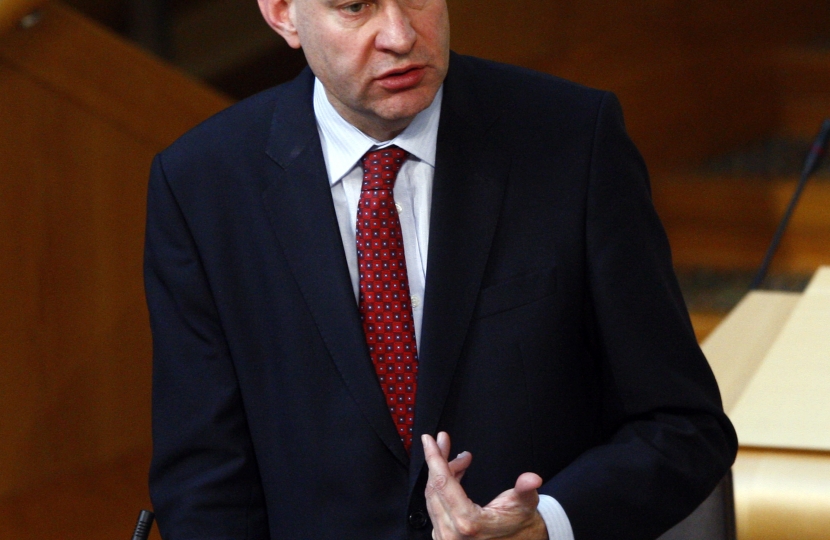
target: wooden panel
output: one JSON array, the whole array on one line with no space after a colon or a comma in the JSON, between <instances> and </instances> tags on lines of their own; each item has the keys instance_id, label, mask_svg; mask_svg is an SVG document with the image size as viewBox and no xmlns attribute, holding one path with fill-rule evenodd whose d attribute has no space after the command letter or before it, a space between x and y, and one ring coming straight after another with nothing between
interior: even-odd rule
<instances>
[{"instance_id":1,"label":"wooden panel","mask_svg":"<svg viewBox=\"0 0 830 540\"><path fill-rule=\"evenodd\" d=\"M151 157L183 131L228 103L226 99L172 71L62 7L53 3L44 9L42 23L27 32L19 29L0 37L0 205L0 347L0 410L5 411L0 427L0 497L27 490L52 477L104 463L149 445L150 341L141 274L146 183Z\"/></svg>"},{"instance_id":2,"label":"wooden panel","mask_svg":"<svg viewBox=\"0 0 830 540\"><path fill-rule=\"evenodd\" d=\"M731 177L710 178L691 176L658 176L653 183L653 193L655 204L664 223L672 245L675 265L679 267L710 267L726 269L754 269L759 266L794 191L797 180L793 178L766 179ZM830 184L826 180L814 179L803 191L801 200L775 258L773 268L777 271L810 273L821 264L830 264Z\"/></svg>"},{"instance_id":3,"label":"wooden panel","mask_svg":"<svg viewBox=\"0 0 830 540\"><path fill-rule=\"evenodd\" d=\"M0 35L1 35L17 25L21 18L27 15L46 1L44 0L5 0L0 3Z\"/></svg>"},{"instance_id":4,"label":"wooden panel","mask_svg":"<svg viewBox=\"0 0 830 540\"><path fill-rule=\"evenodd\" d=\"M762 291L750 291L707 338L702 344L702 349L708 360L716 377L720 389L725 413L730 414L763 360L768 350L773 343L793 311L801 295L797 293Z\"/></svg>"},{"instance_id":5,"label":"wooden panel","mask_svg":"<svg viewBox=\"0 0 830 540\"><path fill-rule=\"evenodd\" d=\"M701 342L707 338L723 320L725 316L722 312L690 312L690 316L694 331L698 342Z\"/></svg>"},{"instance_id":6,"label":"wooden panel","mask_svg":"<svg viewBox=\"0 0 830 540\"><path fill-rule=\"evenodd\" d=\"M519 0L509 1L449 0L454 50L527 66L618 93L624 107L629 130L653 170L666 170L677 165L698 163L701 159L735 145L773 133L779 127L786 104L777 99L778 81L768 59L773 49L786 43L807 42L824 31L823 24L830 16L830 4L808 0L766 2L665 0L658 2L626 2Z\"/></svg>"},{"instance_id":7,"label":"wooden panel","mask_svg":"<svg viewBox=\"0 0 830 540\"><path fill-rule=\"evenodd\" d=\"M826 540L830 535L830 452L804 452L740 448L733 470L737 536L738 540Z\"/></svg>"},{"instance_id":8,"label":"wooden panel","mask_svg":"<svg viewBox=\"0 0 830 540\"><path fill-rule=\"evenodd\" d=\"M739 540L827 539L829 534L830 514L830 453L750 448L741 446L733 469L737 535ZM788 325L803 298L802 294L761 291L750 292L703 344L703 350L709 360L720 386L725 410L732 416L742 396L752 385L758 371L762 370L768 352ZM739 441L744 434L737 423Z\"/></svg>"},{"instance_id":9,"label":"wooden panel","mask_svg":"<svg viewBox=\"0 0 830 540\"><path fill-rule=\"evenodd\" d=\"M230 100L121 40L59 3L50 3L43 8L41 22L29 30L17 28L0 38L0 57L20 71L27 73L89 110L132 134L136 138L166 146L187 129L205 118L206 111L215 112L230 104Z\"/></svg>"},{"instance_id":10,"label":"wooden panel","mask_svg":"<svg viewBox=\"0 0 830 540\"><path fill-rule=\"evenodd\" d=\"M673 43L681 47L704 49L708 45L741 44L748 48L780 45L794 41L807 42L825 31L830 8L826 3L814 0L777 0L760 3L740 0L662 0L655 2L580 0L564 0L553 2L546 0L447 0L452 24L452 47L459 52L478 55L496 60L528 65L543 58L567 56L575 50L586 51L592 58L625 56Z\"/></svg>"},{"instance_id":11,"label":"wooden panel","mask_svg":"<svg viewBox=\"0 0 830 540\"><path fill-rule=\"evenodd\" d=\"M823 451L830 452L830 408L821 406L830 394L830 372L827 368L827 360L830 349L830 286L830 265L818 269L781 330L767 351L762 362L729 414L743 446Z\"/></svg>"},{"instance_id":12,"label":"wooden panel","mask_svg":"<svg viewBox=\"0 0 830 540\"><path fill-rule=\"evenodd\" d=\"M139 510L151 508L146 483L150 452L149 447L131 452L113 461L90 467L84 467L56 475L39 485L0 499L0 521L3 527L0 537L4 540L42 540L49 539L74 540L109 540L130 538ZM155 524L150 535L150 540L161 540Z\"/></svg>"},{"instance_id":13,"label":"wooden panel","mask_svg":"<svg viewBox=\"0 0 830 540\"><path fill-rule=\"evenodd\" d=\"M149 160L156 149L43 88L30 79L0 63L0 117L7 121L0 133L0 161L18 173L0 183L3 253L14 255L2 258L0 357L4 358L3 388L0 409L10 412L1 426L0 493L59 471L111 458L139 442L146 444L149 434L149 338L141 284L141 258L143 227L143 204Z\"/></svg>"},{"instance_id":14,"label":"wooden panel","mask_svg":"<svg viewBox=\"0 0 830 540\"><path fill-rule=\"evenodd\" d=\"M821 120L830 116L830 50L823 48L786 47L770 59L772 69L776 71L781 103L781 132L787 135L806 138L812 138L819 127Z\"/></svg>"}]
</instances>

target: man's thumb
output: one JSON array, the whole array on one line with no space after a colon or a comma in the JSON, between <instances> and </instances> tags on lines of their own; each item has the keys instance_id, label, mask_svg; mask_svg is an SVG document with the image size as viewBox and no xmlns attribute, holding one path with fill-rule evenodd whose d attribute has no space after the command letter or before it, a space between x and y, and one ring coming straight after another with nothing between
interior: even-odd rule
<instances>
[{"instance_id":1,"label":"man's thumb","mask_svg":"<svg viewBox=\"0 0 830 540\"><path fill-rule=\"evenodd\" d=\"M519 476L516 482L514 489L517 494L521 496L529 495L532 497L537 494L533 493L542 485L542 478L538 475L530 471Z\"/></svg>"}]
</instances>

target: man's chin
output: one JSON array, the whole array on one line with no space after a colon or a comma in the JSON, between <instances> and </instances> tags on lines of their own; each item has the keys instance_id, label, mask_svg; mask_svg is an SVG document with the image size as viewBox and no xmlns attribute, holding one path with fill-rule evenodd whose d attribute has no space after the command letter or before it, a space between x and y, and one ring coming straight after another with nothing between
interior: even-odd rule
<instances>
[{"instance_id":1,"label":"man's chin","mask_svg":"<svg viewBox=\"0 0 830 540\"><path fill-rule=\"evenodd\" d=\"M438 89L418 88L402 92L396 93L382 100L375 108L375 114L381 118L389 122L410 121L418 114L430 106L434 99Z\"/></svg>"}]
</instances>

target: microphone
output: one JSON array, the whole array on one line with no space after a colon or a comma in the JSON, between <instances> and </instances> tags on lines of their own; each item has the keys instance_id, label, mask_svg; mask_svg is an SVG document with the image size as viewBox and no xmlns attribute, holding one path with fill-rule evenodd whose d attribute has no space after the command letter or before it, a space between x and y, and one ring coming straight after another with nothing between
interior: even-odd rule
<instances>
[{"instance_id":1,"label":"microphone","mask_svg":"<svg viewBox=\"0 0 830 540\"><path fill-rule=\"evenodd\" d=\"M782 219L778 227L761 265L750 286L750 290L758 289L766 276L770 264L775 254L807 181L817 169L825 152L830 136L830 119L825 119L817 136L806 158L799 182Z\"/></svg>"},{"instance_id":2,"label":"microphone","mask_svg":"<svg viewBox=\"0 0 830 540\"><path fill-rule=\"evenodd\" d=\"M830 119L825 119L805 161L804 167L802 173L802 177L812 175L818 167L825 152L830 134Z\"/></svg>"},{"instance_id":3,"label":"microphone","mask_svg":"<svg viewBox=\"0 0 830 540\"><path fill-rule=\"evenodd\" d=\"M141 510L133 533L132 540L147 540L154 520L154 513L146 510Z\"/></svg>"}]
</instances>

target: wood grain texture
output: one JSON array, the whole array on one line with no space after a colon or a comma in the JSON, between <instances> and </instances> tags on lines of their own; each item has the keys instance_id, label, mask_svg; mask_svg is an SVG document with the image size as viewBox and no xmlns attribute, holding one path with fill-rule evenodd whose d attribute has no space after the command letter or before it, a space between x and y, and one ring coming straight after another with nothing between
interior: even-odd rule
<instances>
[{"instance_id":1,"label":"wood grain texture","mask_svg":"<svg viewBox=\"0 0 830 540\"><path fill-rule=\"evenodd\" d=\"M652 186L655 205L667 231L672 246L675 265L679 267L701 267L752 270L758 267L793 194L797 183L797 178L708 177L692 174L682 175L662 175L655 178ZM815 179L807 185L774 260L773 271L811 273L819 266L830 262L830 181Z\"/></svg>"},{"instance_id":2,"label":"wood grain texture","mask_svg":"<svg viewBox=\"0 0 830 540\"><path fill-rule=\"evenodd\" d=\"M775 339L769 347L761 363L729 414L743 445L756 447L822 451L830 453L830 408L824 406L830 393L830 371L828 364L830 353L830 265L818 269Z\"/></svg>"},{"instance_id":3,"label":"wood grain texture","mask_svg":"<svg viewBox=\"0 0 830 540\"><path fill-rule=\"evenodd\" d=\"M776 450L752 448L740 448L733 470L735 505L738 540L825 540L830 537L830 453Z\"/></svg>"},{"instance_id":4,"label":"wood grain texture","mask_svg":"<svg viewBox=\"0 0 830 540\"><path fill-rule=\"evenodd\" d=\"M806 43L823 33L830 13L830 4L813 0L754 2L705 0L701 1L663 0L658 2L506 0L483 2L476 0L449 0L454 50L533 68L617 93L625 110L629 131L654 171L700 162L705 157L742 142L774 133L784 122L786 102L780 99L781 81L770 58L781 46Z\"/></svg>"},{"instance_id":5,"label":"wood grain texture","mask_svg":"<svg viewBox=\"0 0 830 540\"><path fill-rule=\"evenodd\" d=\"M36 79L39 83L130 134L137 139L164 147L207 115L226 107L231 101L122 40L59 3L49 3L42 10L42 21L30 29L15 29L0 38L0 57L7 64Z\"/></svg>"},{"instance_id":6,"label":"wood grain texture","mask_svg":"<svg viewBox=\"0 0 830 540\"><path fill-rule=\"evenodd\" d=\"M41 23L30 30L17 29L0 37L0 241L0 389L0 410L5 411L0 427L0 497L24 491L65 473L107 463L150 444L150 338L142 282L143 221L147 177L152 156L183 131L229 103L226 99L173 71L56 3L45 6Z\"/></svg>"},{"instance_id":7,"label":"wood grain texture","mask_svg":"<svg viewBox=\"0 0 830 540\"><path fill-rule=\"evenodd\" d=\"M40 483L30 486L11 495L0 497L0 521L4 524L0 534L1 540L42 540L49 539L76 540L109 540L130 538L140 509L150 509L150 503L146 488L147 471L150 457L149 447L134 450L113 460L97 464L92 467L84 467L54 475ZM149 540L161 540L155 524L150 535Z\"/></svg>"},{"instance_id":8,"label":"wood grain texture","mask_svg":"<svg viewBox=\"0 0 830 540\"><path fill-rule=\"evenodd\" d=\"M789 433L786 448L752 447L743 422L738 418L735 423L741 445L733 471L737 534L739 540L814 540L830 538L830 452L794 450L799 438ZM765 364L787 330L799 317L797 310L805 308L800 303L812 293L809 288L805 294L764 291L751 291L703 343L703 349L717 378L727 413L735 420L745 393L752 392L759 372L763 372ZM799 354L809 354L809 339L824 338L824 333L813 329L801 343L789 342L786 361L788 367L781 376L782 382L769 385L755 401L755 414L765 416L773 423L777 408L791 409L792 401L801 401L802 410L786 419L787 423L808 423L813 431L820 436L826 432L827 414L823 426L817 417L823 414L822 404L827 393L812 399L812 403L805 403L803 395L814 382L809 381L782 393L788 374L799 376L798 370L807 369L803 374L827 383L826 370L820 366L806 367ZM812 291L817 294L830 295L830 270L825 268L820 291ZM826 355L819 351L817 359L826 361ZM783 432L791 431L785 424ZM812 287L820 285L814 279ZM826 301L819 309L826 309Z\"/></svg>"}]
</instances>

